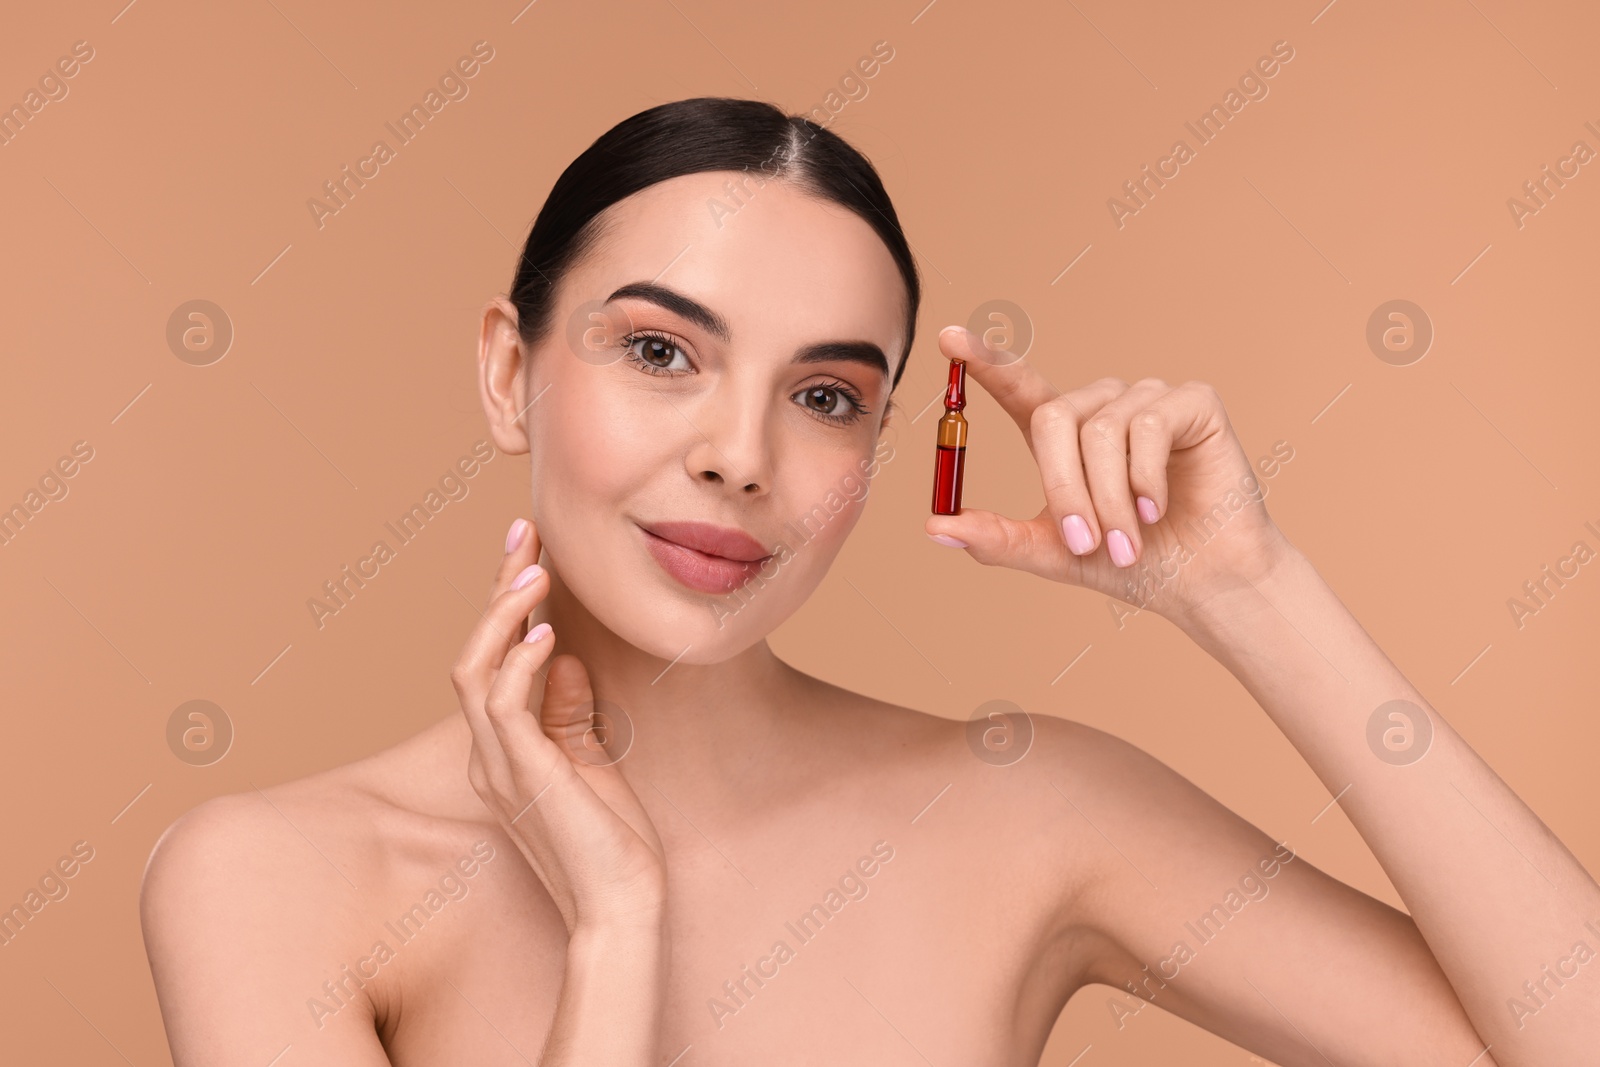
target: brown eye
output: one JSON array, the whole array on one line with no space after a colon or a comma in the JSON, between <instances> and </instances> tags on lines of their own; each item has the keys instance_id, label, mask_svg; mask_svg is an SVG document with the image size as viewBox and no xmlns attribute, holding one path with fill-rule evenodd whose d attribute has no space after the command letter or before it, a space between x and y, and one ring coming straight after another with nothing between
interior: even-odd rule
<instances>
[{"instance_id":1,"label":"brown eye","mask_svg":"<svg viewBox=\"0 0 1600 1067\"><path fill-rule=\"evenodd\" d=\"M657 366L666 367L672 362L675 346L655 338L643 338L644 345L641 355L645 360Z\"/></svg>"},{"instance_id":2,"label":"brown eye","mask_svg":"<svg viewBox=\"0 0 1600 1067\"><path fill-rule=\"evenodd\" d=\"M839 407L838 402L844 399L842 394L826 386L816 386L806 391L806 403L819 413L836 415L845 413Z\"/></svg>"},{"instance_id":3,"label":"brown eye","mask_svg":"<svg viewBox=\"0 0 1600 1067\"><path fill-rule=\"evenodd\" d=\"M676 374L692 370L692 366L683 347L667 337L649 333L637 333L623 339L627 358L649 374ZM682 365L674 365L674 361L682 357Z\"/></svg>"},{"instance_id":4,"label":"brown eye","mask_svg":"<svg viewBox=\"0 0 1600 1067\"><path fill-rule=\"evenodd\" d=\"M839 384L819 384L794 394L792 398L820 418L840 424L852 423L867 411L859 396Z\"/></svg>"}]
</instances>

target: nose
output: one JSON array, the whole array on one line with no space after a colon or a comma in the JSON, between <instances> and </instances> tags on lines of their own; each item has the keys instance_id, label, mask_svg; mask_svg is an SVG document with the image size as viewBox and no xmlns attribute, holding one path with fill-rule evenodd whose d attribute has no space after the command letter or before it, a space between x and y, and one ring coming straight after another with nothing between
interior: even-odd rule
<instances>
[{"instance_id":1,"label":"nose","mask_svg":"<svg viewBox=\"0 0 1600 1067\"><path fill-rule=\"evenodd\" d=\"M714 415L703 406L692 421L697 431L685 457L687 473L696 481L732 487L748 497L770 493L772 478L772 458L765 404L755 397L730 397L717 401Z\"/></svg>"}]
</instances>

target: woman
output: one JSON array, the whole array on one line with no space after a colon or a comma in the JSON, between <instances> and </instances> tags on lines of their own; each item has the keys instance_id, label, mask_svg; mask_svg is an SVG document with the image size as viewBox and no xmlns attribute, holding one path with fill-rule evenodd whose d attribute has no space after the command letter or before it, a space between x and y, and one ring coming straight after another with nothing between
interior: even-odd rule
<instances>
[{"instance_id":1,"label":"woman","mask_svg":"<svg viewBox=\"0 0 1600 1067\"><path fill-rule=\"evenodd\" d=\"M1600 978L1578 979L1600 921L1600 890L1575 859L1400 674L1268 516L1218 396L1206 385L1105 379L1061 393L1027 362L998 359L957 326L938 340L1015 419L1037 462L1048 503L1028 522L973 509L927 519L926 532L986 563L1133 599L1168 618L1241 679L1341 803L1412 910L1408 916L1324 874L1141 751L1094 728L1041 716L1023 758L975 759L965 725L847 692L782 663L764 640L815 589L861 512L862 496L838 491L872 474L913 338L920 283L893 209L871 165L825 129L755 101L696 98L651 108L609 130L562 174L531 230L510 295L486 305L479 338L479 388L496 447L532 456L531 515L512 523L484 611L452 671L462 710L389 751L303 780L205 803L176 822L153 851L141 911L154 978L177 1064L437 1064L1034 1063L1073 991L1100 982L1164 1008L1281 1064L1576 1064L1600 1038ZM1198 549L1177 536L1225 502L1230 518Z\"/></svg>"}]
</instances>

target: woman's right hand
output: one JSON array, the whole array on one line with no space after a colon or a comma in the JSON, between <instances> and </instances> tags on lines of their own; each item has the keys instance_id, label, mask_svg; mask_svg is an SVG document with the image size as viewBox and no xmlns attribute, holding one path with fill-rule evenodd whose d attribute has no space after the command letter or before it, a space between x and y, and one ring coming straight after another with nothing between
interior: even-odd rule
<instances>
[{"instance_id":1,"label":"woman's right hand","mask_svg":"<svg viewBox=\"0 0 1600 1067\"><path fill-rule=\"evenodd\" d=\"M664 854L660 839L637 795L604 750L589 741L595 703L586 669L574 655L554 657L535 697L533 680L553 651L554 637L545 623L524 634L528 614L549 593L550 577L536 565L540 542L531 521L519 518L508 535L508 548L492 587L489 606L466 643L450 675L474 738L467 772L474 789L537 874L563 915L570 936L580 928L659 927L667 898Z\"/></svg>"}]
</instances>

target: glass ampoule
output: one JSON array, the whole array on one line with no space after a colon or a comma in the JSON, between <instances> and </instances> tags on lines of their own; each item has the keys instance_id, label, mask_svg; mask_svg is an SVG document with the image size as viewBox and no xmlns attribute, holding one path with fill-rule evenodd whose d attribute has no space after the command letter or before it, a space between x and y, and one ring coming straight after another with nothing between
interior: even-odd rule
<instances>
[{"instance_id":1,"label":"glass ampoule","mask_svg":"<svg viewBox=\"0 0 1600 1067\"><path fill-rule=\"evenodd\" d=\"M945 402L945 413L937 425L936 464L932 508L934 514L954 515L960 512L964 463L968 425L962 413L964 407L965 361L951 358Z\"/></svg>"}]
</instances>

